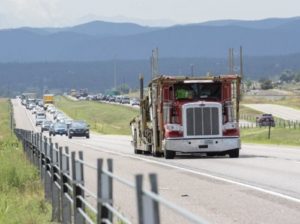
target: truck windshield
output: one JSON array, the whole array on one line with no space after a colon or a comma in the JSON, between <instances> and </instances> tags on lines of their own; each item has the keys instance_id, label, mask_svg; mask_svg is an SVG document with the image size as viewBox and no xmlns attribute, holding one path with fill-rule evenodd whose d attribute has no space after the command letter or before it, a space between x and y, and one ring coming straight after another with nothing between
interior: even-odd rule
<instances>
[{"instance_id":1,"label":"truck windshield","mask_svg":"<svg viewBox=\"0 0 300 224\"><path fill-rule=\"evenodd\" d=\"M201 99L205 100L206 99L217 100L221 100L221 83L182 83L180 84L176 84L175 87L175 98L178 100L188 100L186 99L193 100L197 100Z\"/></svg>"}]
</instances>

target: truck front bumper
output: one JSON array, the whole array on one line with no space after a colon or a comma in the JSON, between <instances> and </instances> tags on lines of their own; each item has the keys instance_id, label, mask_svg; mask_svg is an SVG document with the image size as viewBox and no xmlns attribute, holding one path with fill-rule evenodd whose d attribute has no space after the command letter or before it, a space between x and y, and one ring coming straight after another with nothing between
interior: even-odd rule
<instances>
[{"instance_id":1,"label":"truck front bumper","mask_svg":"<svg viewBox=\"0 0 300 224\"><path fill-rule=\"evenodd\" d=\"M186 153L194 153L198 152L199 153L204 152L202 153L209 152L223 152L234 149L240 149L241 147L240 137L231 137L229 138L221 138L199 139L193 139L179 138L165 139L164 141L165 149L167 150Z\"/></svg>"}]
</instances>

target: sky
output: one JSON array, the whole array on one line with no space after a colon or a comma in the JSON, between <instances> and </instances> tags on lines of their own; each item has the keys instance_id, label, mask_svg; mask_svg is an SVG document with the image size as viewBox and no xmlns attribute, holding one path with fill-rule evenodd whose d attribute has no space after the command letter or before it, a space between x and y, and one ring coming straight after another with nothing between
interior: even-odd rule
<instances>
[{"instance_id":1,"label":"sky","mask_svg":"<svg viewBox=\"0 0 300 224\"><path fill-rule=\"evenodd\" d=\"M273 17L280 18L284 18L300 16L300 0L0 0L0 28L12 28L25 26L36 27L59 27L75 25L95 20L100 20L116 22L134 22L142 25L157 26L167 26L177 24L197 23L214 20L231 19L255 20Z\"/></svg>"}]
</instances>

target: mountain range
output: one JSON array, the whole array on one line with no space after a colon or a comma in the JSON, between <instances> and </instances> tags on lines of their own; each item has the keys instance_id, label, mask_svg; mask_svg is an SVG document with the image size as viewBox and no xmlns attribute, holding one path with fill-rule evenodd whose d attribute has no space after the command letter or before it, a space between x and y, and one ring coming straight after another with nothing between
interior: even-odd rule
<instances>
[{"instance_id":1,"label":"mountain range","mask_svg":"<svg viewBox=\"0 0 300 224\"><path fill-rule=\"evenodd\" d=\"M152 49L158 47L160 51L160 57L165 58L185 58L190 57L223 58L227 57L228 48L233 48L238 49L242 44L246 56L276 56L300 53L300 17L294 17L285 19L273 18L256 21L227 20L213 21L195 24L179 25L168 27L152 27L142 26L131 23L115 23L99 21L90 22L72 27L58 28L36 28L24 27L16 29L8 29L0 30L0 62L48 62L71 61L100 61L111 60L115 58L119 60L137 60L148 59Z\"/></svg>"},{"instance_id":2,"label":"mountain range","mask_svg":"<svg viewBox=\"0 0 300 224\"><path fill-rule=\"evenodd\" d=\"M117 85L126 83L131 88L138 88L138 77L140 73L144 73L146 84L150 79L150 59L151 52L154 48L159 47L159 70L160 74L183 75L190 75L193 69L195 75L216 74L223 74L228 72L228 48L235 48L235 71L239 73L238 58L238 49L242 44L244 53L244 69L245 79L275 78L287 69L296 72L300 72L300 17L281 19L274 18L257 21L226 20L212 21L196 24L179 25L168 27L150 27L129 23L117 23L98 21L87 23L72 27L58 28L36 28L28 27L0 30L0 95L7 96L16 94L33 89L41 92L46 89L58 91L67 91L73 88L87 88L93 92L104 91L113 87L115 73L117 78Z\"/></svg>"}]
</instances>

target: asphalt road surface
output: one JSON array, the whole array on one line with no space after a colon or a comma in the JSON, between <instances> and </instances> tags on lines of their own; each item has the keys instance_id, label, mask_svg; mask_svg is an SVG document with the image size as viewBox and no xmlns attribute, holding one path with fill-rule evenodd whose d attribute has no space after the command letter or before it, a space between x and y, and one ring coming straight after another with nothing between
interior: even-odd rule
<instances>
[{"instance_id":1,"label":"asphalt road surface","mask_svg":"<svg viewBox=\"0 0 300 224\"><path fill-rule=\"evenodd\" d=\"M287 120L296 121L300 121L300 110L299 110L284 106L272 104L243 104L244 106L260 111L264 113L272 114L273 116Z\"/></svg>"},{"instance_id":2,"label":"asphalt road surface","mask_svg":"<svg viewBox=\"0 0 300 224\"><path fill-rule=\"evenodd\" d=\"M208 157L185 155L179 156L172 160L143 155L134 155L129 136L115 136L103 135L92 133L90 139L78 138L69 139L65 136L57 136L53 138L53 142L57 142L62 146L69 146L70 150L84 151L84 160L96 166L96 158L112 158L114 162L114 173L123 178L133 182L135 174L141 174L158 173L159 192L163 197L192 212L212 223L230 224L235 223L270 223L274 224L291 223L300 224L300 147L297 148L243 144L240 154L240 158L232 159L225 157ZM136 222L135 192L114 182L114 205L134 223ZM17 128L40 130L33 125L34 118L17 100L13 100L14 110ZM187 223L189 222L161 206L160 210L163 223ZM87 181L87 186L90 190L95 191L95 172L86 168L85 173Z\"/></svg>"}]
</instances>

